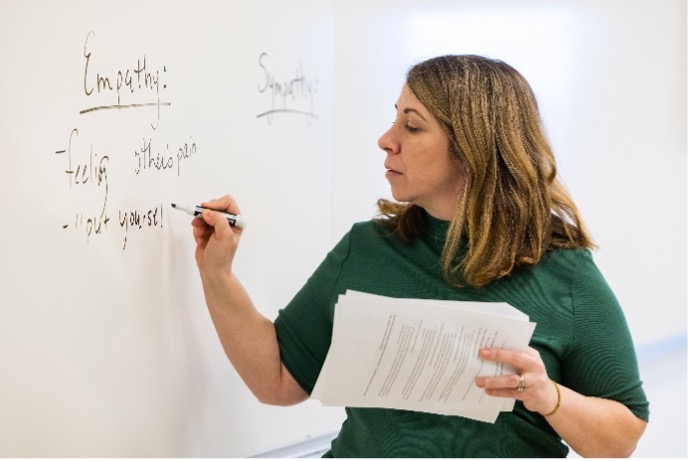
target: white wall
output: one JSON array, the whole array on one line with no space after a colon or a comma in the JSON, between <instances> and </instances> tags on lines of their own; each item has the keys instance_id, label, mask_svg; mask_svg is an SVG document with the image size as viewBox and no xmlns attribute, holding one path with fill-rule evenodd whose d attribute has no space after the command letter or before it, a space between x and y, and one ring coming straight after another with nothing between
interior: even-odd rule
<instances>
[{"instance_id":1,"label":"white wall","mask_svg":"<svg viewBox=\"0 0 690 461\"><path fill-rule=\"evenodd\" d=\"M635 341L641 351L663 351L643 364L643 375L652 406L652 438L657 427L687 428L687 399L678 399L674 409L665 408L664 389L654 377L645 375L669 354L682 365L670 379L686 384L687 302L687 167L686 4L684 0L558 0L438 0L419 2L404 0L348 0L335 3L334 138L334 242L356 221L368 219L374 214L376 198L390 196L383 168L384 153L377 148L377 140L394 119L394 105L408 67L420 60L440 54L463 53L481 54L505 60L523 73L533 86L560 166L560 172L600 247L594 257L623 306ZM656 440L668 452L684 457L687 452L686 440ZM654 447L655 440L644 440L645 447Z\"/></svg>"}]
</instances>

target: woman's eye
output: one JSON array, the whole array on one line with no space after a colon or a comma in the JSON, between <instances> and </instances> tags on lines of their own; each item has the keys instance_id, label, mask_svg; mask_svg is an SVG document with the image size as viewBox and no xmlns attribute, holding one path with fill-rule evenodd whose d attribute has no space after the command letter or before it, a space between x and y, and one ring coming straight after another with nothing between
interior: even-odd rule
<instances>
[{"instance_id":1,"label":"woman's eye","mask_svg":"<svg viewBox=\"0 0 690 461\"><path fill-rule=\"evenodd\" d=\"M408 123L407 125L406 123L405 128L408 132L413 133L419 131L419 128L411 126Z\"/></svg>"}]
</instances>

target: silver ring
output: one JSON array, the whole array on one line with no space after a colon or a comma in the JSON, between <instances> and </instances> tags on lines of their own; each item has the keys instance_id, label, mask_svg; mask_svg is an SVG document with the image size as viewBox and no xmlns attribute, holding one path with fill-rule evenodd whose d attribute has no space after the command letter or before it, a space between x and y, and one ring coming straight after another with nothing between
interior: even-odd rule
<instances>
[{"instance_id":1,"label":"silver ring","mask_svg":"<svg viewBox=\"0 0 690 461\"><path fill-rule=\"evenodd\" d=\"M522 374L520 374L519 377L519 382L518 386L516 390L518 392L523 392L525 388L524 383L524 378Z\"/></svg>"}]
</instances>

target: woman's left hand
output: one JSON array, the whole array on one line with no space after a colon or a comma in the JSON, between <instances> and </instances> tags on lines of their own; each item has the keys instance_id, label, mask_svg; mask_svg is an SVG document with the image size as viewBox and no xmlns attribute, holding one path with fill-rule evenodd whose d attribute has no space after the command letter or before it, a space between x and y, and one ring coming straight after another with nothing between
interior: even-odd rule
<instances>
[{"instance_id":1,"label":"woman's left hand","mask_svg":"<svg viewBox=\"0 0 690 461\"><path fill-rule=\"evenodd\" d=\"M502 363L510 365L516 370L515 374L496 376L481 376L476 379L476 386L484 389L487 395L501 397L513 398L521 401L528 410L544 414L550 413L558 403L558 392L548 376L543 362L537 350L529 347L525 352L503 349L482 348L479 353L479 357L484 360Z\"/></svg>"}]
</instances>

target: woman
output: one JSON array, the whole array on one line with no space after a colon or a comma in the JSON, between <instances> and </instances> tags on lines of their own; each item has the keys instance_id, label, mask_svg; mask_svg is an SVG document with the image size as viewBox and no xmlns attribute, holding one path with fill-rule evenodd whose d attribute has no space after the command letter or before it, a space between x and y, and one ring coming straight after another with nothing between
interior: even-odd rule
<instances>
[{"instance_id":1,"label":"woman","mask_svg":"<svg viewBox=\"0 0 690 461\"><path fill-rule=\"evenodd\" d=\"M515 410L502 413L494 425L459 417L379 408L346 408L347 418L327 457L566 457L569 446L582 456L605 457L630 456L644 431L649 409L640 381L633 345L622 311L591 257L592 242L575 206L556 177L555 161L543 131L535 99L523 76L503 62L475 56L443 56L413 66L397 102L395 122L378 142L386 154L385 169L395 202L379 200L380 218L355 225L328 255L303 288L273 322L259 314L232 271L232 260L242 233L212 211L193 221L197 260L209 310L228 358L260 401L280 405L296 404L309 397L329 348L335 299L347 289L398 297L507 302L526 313L537 326L527 352L485 348L478 352L483 359L510 364L518 371L515 375L478 377L475 383L489 395L516 398ZM228 195L203 206L239 213L239 207Z\"/></svg>"}]
</instances>

